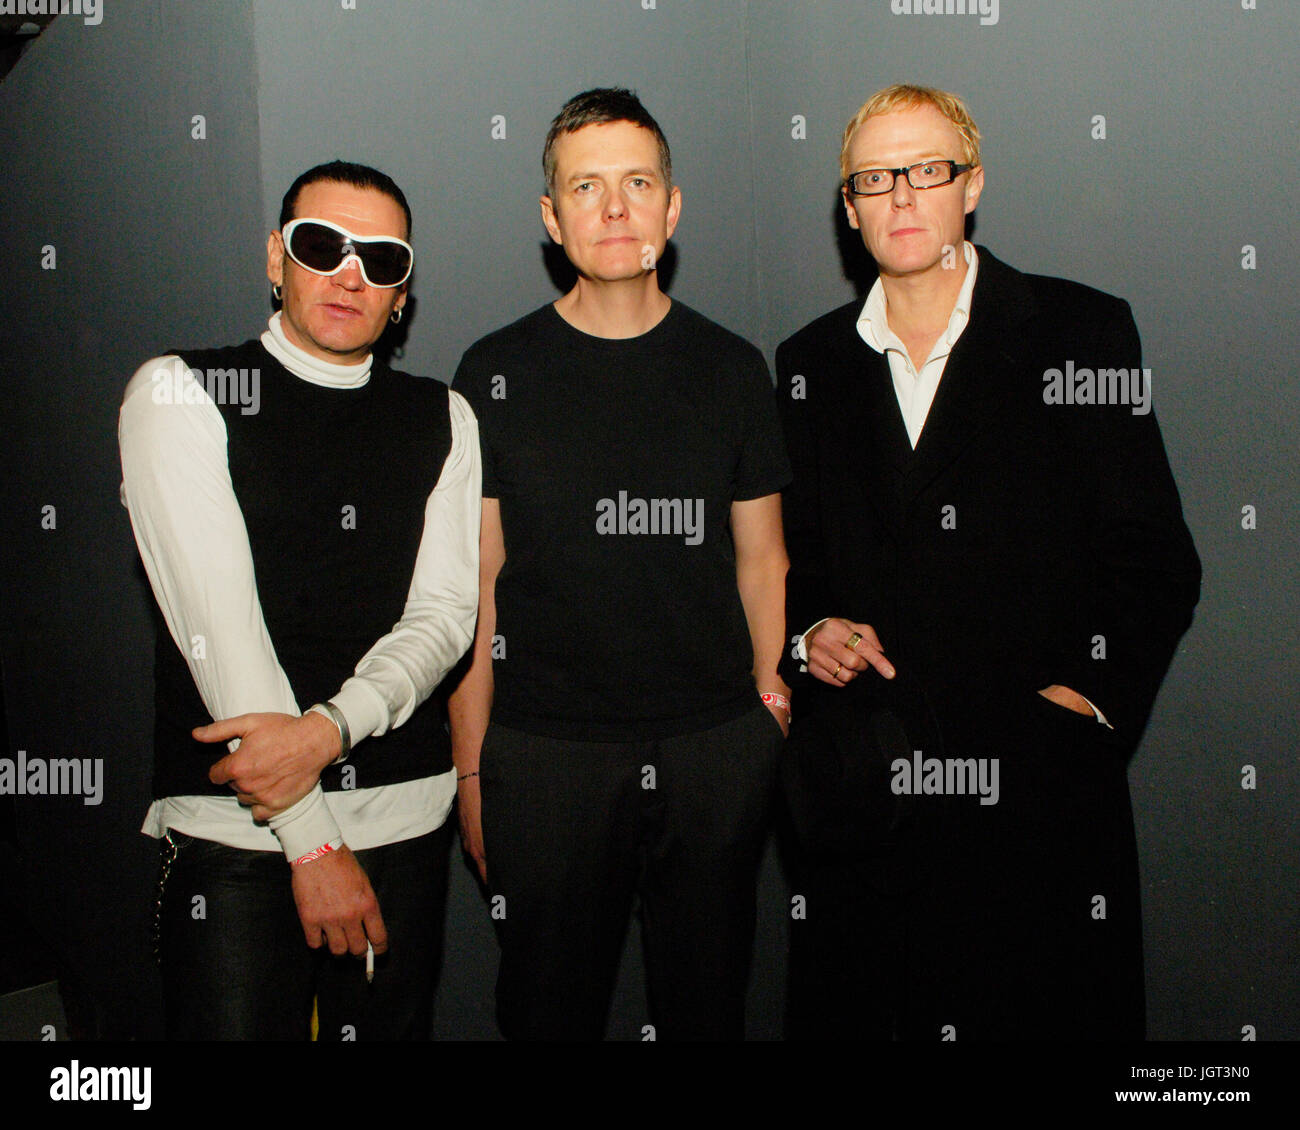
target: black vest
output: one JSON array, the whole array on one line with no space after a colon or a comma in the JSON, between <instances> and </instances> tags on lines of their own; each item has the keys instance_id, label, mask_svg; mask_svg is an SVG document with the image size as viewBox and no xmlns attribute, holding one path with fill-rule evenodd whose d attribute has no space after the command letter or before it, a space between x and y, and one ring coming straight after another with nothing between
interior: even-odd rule
<instances>
[{"instance_id":1,"label":"black vest","mask_svg":"<svg viewBox=\"0 0 1300 1130\"><path fill-rule=\"evenodd\" d=\"M395 371L375 360L365 388L341 390L314 385L289 373L256 339L225 349L177 351L192 370L246 370L243 388L258 380L258 411L246 414L234 395L218 405L227 427L229 473L248 533L260 606L277 656L302 710L335 694L369 648L396 625L402 614L423 532L426 500L438 481L452 442L446 385ZM207 769L227 753L224 743L204 744L191 739L189 730L210 720L183 658L157 614L154 796L231 795L230 788L209 783ZM351 787L366 788L420 778L451 769L450 746L437 700L431 697L401 727L360 743L347 764L355 767ZM320 779L326 791L341 788L341 767L327 767ZM226 385L239 389L235 374L226 373Z\"/></svg>"}]
</instances>

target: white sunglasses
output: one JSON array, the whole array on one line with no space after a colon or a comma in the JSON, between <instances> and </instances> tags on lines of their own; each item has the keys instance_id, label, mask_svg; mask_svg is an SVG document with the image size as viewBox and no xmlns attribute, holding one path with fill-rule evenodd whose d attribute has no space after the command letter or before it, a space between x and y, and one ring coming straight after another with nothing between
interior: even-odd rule
<instances>
[{"instance_id":1,"label":"white sunglasses","mask_svg":"<svg viewBox=\"0 0 1300 1130\"><path fill-rule=\"evenodd\" d=\"M333 276L354 260L359 264L362 276L367 285L378 288L398 287L408 279L413 268L414 252L408 243L392 236L366 237L357 235L329 221L305 217L292 220L284 226L281 233L285 247L292 260L308 271L323 276Z\"/></svg>"}]
</instances>

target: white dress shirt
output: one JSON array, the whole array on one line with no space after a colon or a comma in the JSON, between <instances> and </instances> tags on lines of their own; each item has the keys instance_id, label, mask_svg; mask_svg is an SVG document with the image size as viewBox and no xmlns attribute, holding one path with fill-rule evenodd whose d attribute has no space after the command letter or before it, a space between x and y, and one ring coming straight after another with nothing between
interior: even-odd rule
<instances>
[{"instance_id":1,"label":"white dress shirt","mask_svg":"<svg viewBox=\"0 0 1300 1130\"><path fill-rule=\"evenodd\" d=\"M918 373L905 346L888 324L886 296L881 280L877 277L857 321L857 332L874 351L885 355L889 364L896 396L912 448L916 447L950 354L969 322L972 294L978 269L978 256L973 245L967 240L963 245L966 274L945 330L936 341Z\"/></svg>"}]
</instances>

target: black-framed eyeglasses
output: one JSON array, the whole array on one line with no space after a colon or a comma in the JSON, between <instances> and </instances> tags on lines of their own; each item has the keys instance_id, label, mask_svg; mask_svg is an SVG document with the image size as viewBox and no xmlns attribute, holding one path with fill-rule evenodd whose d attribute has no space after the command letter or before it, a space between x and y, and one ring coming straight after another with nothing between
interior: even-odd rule
<instances>
[{"instance_id":1,"label":"black-framed eyeglasses","mask_svg":"<svg viewBox=\"0 0 1300 1130\"><path fill-rule=\"evenodd\" d=\"M939 187L952 183L957 176L975 167L970 164L962 164L949 160L933 160L895 169L868 169L851 174L844 183L849 195L860 196L870 196L884 194L893 190L898 174L904 175L912 189L922 190Z\"/></svg>"}]
</instances>

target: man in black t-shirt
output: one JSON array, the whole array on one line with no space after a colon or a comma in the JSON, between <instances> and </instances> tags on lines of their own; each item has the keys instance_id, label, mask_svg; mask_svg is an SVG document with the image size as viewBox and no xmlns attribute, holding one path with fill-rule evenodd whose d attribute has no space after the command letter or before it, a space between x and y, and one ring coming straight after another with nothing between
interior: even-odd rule
<instances>
[{"instance_id":1,"label":"man in black t-shirt","mask_svg":"<svg viewBox=\"0 0 1300 1130\"><path fill-rule=\"evenodd\" d=\"M450 704L463 840L503 911L497 1005L502 1031L513 1039L600 1039L633 898L639 894L653 1025L658 1038L739 1039L744 1033L743 1005L754 926L754 890L777 754L789 720L786 688L775 671L783 643L785 557L778 493L790 479L765 363L757 349L662 293L655 270L682 208L663 133L633 94L597 89L571 99L552 125L544 154L543 222L576 268L577 285L565 296L478 342L465 354L453 384L479 415L484 459L480 610L472 665Z\"/></svg>"}]
</instances>

